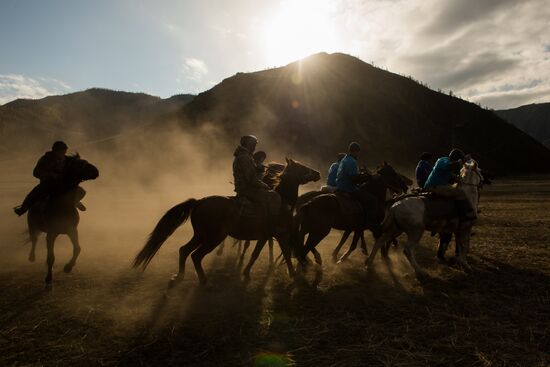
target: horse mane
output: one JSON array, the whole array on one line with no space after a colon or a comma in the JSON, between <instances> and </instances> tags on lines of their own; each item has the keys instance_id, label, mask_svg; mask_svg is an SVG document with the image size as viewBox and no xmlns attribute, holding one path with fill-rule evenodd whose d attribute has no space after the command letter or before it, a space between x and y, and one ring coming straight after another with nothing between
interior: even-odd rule
<instances>
[{"instance_id":1,"label":"horse mane","mask_svg":"<svg viewBox=\"0 0 550 367\"><path fill-rule=\"evenodd\" d=\"M267 166L266 172L264 176L263 181L265 183L272 189L278 186L281 180L281 177L286 167L286 165L274 162L270 162Z\"/></svg>"}]
</instances>

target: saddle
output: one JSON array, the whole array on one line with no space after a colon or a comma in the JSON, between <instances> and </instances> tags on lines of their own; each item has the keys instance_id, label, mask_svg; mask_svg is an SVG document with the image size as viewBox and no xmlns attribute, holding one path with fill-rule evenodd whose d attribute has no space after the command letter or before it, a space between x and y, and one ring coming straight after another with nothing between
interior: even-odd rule
<instances>
[{"instance_id":1,"label":"saddle","mask_svg":"<svg viewBox=\"0 0 550 367\"><path fill-rule=\"evenodd\" d=\"M351 198L349 194L341 192L337 192L333 194L336 198L339 204L342 213L344 213L348 216L361 216L364 214L364 210L361 204L357 201Z\"/></svg>"},{"instance_id":2,"label":"saddle","mask_svg":"<svg viewBox=\"0 0 550 367\"><path fill-rule=\"evenodd\" d=\"M256 202L252 201L246 197L236 196L232 197L236 204L238 209L237 213L237 217L248 220L265 220L267 215L272 217L276 217L279 213L281 203L278 194L273 195L267 195L267 211L263 204Z\"/></svg>"}]
</instances>

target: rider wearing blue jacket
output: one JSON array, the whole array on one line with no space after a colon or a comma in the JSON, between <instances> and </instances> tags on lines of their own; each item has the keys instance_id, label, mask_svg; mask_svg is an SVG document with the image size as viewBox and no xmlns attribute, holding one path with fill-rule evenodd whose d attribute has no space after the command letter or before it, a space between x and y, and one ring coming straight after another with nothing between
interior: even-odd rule
<instances>
[{"instance_id":1,"label":"rider wearing blue jacket","mask_svg":"<svg viewBox=\"0 0 550 367\"><path fill-rule=\"evenodd\" d=\"M456 187L452 186L462 166L465 155L460 149L453 149L448 157L440 157L437 161L424 186L427 190L434 193L439 196L453 198L456 200L459 217L462 222L476 219L477 216L471 204L464 191Z\"/></svg>"},{"instance_id":2,"label":"rider wearing blue jacket","mask_svg":"<svg viewBox=\"0 0 550 367\"><path fill-rule=\"evenodd\" d=\"M424 152L420 157L420 161L418 163L415 171L415 175L417 182L418 187L423 188L429 176L433 169L433 165L431 162L433 157L431 153Z\"/></svg>"},{"instance_id":3,"label":"rider wearing blue jacket","mask_svg":"<svg viewBox=\"0 0 550 367\"><path fill-rule=\"evenodd\" d=\"M336 189L337 187L337 174L340 163L342 160L346 155L345 153L340 153L339 152L338 157L336 162L332 163L329 169L327 179L327 185L328 187Z\"/></svg>"},{"instance_id":4,"label":"rider wearing blue jacket","mask_svg":"<svg viewBox=\"0 0 550 367\"><path fill-rule=\"evenodd\" d=\"M348 154L341 160L337 173L337 191L347 193L355 200L359 201L364 210L366 219L366 226L372 230L375 237L380 236L380 223L383 218L379 218L376 198L365 190L361 190L359 185L365 182L370 177L366 174L361 174L358 167L357 158L361 149L359 143L353 142L349 145Z\"/></svg>"}]
</instances>

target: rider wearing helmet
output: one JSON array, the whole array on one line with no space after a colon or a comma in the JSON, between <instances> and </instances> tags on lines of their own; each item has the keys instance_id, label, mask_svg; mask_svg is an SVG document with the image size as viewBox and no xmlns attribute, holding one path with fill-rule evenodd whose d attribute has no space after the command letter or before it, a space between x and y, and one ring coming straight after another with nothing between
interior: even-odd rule
<instances>
[{"instance_id":1,"label":"rider wearing helmet","mask_svg":"<svg viewBox=\"0 0 550 367\"><path fill-rule=\"evenodd\" d=\"M467 221L476 219L476 214L471 204L463 190L452 186L456 179L463 164L466 155L459 149L453 149L450 153L448 157L442 157L438 159L424 186L425 189L440 196L453 198L456 200L460 218L461 221Z\"/></svg>"},{"instance_id":2,"label":"rider wearing helmet","mask_svg":"<svg viewBox=\"0 0 550 367\"><path fill-rule=\"evenodd\" d=\"M336 181L337 185L337 191L347 193L361 204L365 213L367 227L371 229L377 238L380 227L380 222L378 217L377 202L376 198L364 190L360 190L359 184L363 183L368 179L368 175L360 173L357 162L358 156L361 150L360 146L357 142L353 142L349 145L348 152L341 161L338 168Z\"/></svg>"}]
</instances>

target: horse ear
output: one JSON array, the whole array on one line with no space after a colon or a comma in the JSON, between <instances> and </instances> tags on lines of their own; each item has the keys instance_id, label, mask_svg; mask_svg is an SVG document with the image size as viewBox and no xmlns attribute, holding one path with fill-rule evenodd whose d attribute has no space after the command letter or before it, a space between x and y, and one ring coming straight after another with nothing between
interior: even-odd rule
<instances>
[{"instance_id":1,"label":"horse ear","mask_svg":"<svg viewBox=\"0 0 550 367\"><path fill-rule=\"evenodd\" d=\"M79 155L78 151L76 151L74 156L75 158L80 159L80 153Z\"/></svg>"},{"instance_id":2,"label":"horse ear","mask_svg":"<svg viewBox=\"0 0 550 367\"><path fill-rule=\"evenodd\" d=\"M285 157L286 164L290 164L290 162L289 158Z\"/></svg>"}]
</instances>

